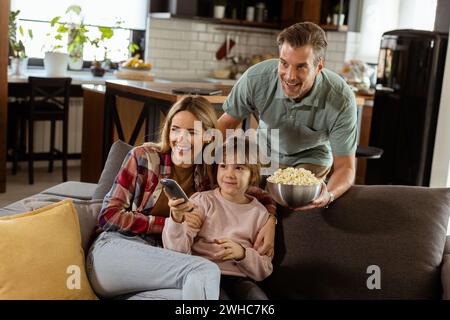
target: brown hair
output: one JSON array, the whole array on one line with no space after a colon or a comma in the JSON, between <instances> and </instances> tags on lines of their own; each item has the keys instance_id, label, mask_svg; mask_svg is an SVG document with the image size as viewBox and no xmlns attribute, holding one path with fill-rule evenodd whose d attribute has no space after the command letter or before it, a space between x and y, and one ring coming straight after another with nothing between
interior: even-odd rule
<instances>
[{"instance_id":1,"label":"brown hair","mask_svg":"<svg viewBox=\"0 0 450 320\"><path fill-rule=\"evenodd\" d=\"M239 137L234 137L227 139L223 146L222 151L222 156L218 158L222 163L226 163L227 157L227 151L233 153L234 157L230 158L235 160L238 164L242 164L250 170L250 177L249 186L259 186L260 180L260 172L261 166L257 154L257 146L247 137L243 138ZM240 145L245 147L245 153L239 152L238 147ZM255 153L251 153L251 151L256 151ZM233 148L227 147L227 145L232 147Z\"/></svg>"},{"instance_id":2,"label":"brown hair","mask_svg":"<svg viewBox=\"0 0 450 320\"><path fill-rule=\"evenodd\" d=\"M313 49L314 55L314 65L317 66L321 60L325 58L325 56L327 45L326 35L323 29L317 25L311 22L300 22L288 27L281 31L277 38L277 42L280 48L284 42L286 42L295 48L301 47L307 45L311 45Z\"/></svg>"}]
</instances>

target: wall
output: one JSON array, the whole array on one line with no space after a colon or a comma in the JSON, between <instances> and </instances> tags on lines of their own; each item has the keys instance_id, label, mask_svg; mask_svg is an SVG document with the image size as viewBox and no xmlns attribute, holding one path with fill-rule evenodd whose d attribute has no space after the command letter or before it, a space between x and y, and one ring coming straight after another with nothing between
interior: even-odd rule
<instances>
[{"instance_id":1,"label":"wall","mask_svg":"<svg viewBox=\"0 0 450 320\"><path fill-rule=\"evenodd\" d=\"M231 55L251 56L270 53L277 56L278 50L276 43L276 38L280 30L228 26L182 19L170 19L150 18L147 34L148 35L146 52L147 58L153 65L152 71L160 78L171 79L181 79L190 80L211 77L213 69L224 69L232 63L224 60L218 61L215 57L216 52L225 41L227 32L236 43L235 47L230 51ZM328 40L329 44L326 59L326 66L335 71L339 71L345 61L353 57L359 42L359 34L352 32L345 33L339 32L328 32Z\"/></svg>"},{"instance_id":2,"label":"wall","mask_svg":"<svg viewBox=\"0 0 450 320\"><path fill-rule=\"evenodd\" d=\"M450 150L448 141L450 136L450 45L447 49L446 63L445 67L441 97L436 134L433 159L430 182L430 187L450 187Z\"/></svg>"},{"instance_id":3,"label":"wall","mask_svg":"<svg viewBox=\"0 0 450 320\"><path fill-rule=\"evenodd\" d=\"M450 0L438 0L436 12L436 17L435 21L434 30L442 32L448 32L450 24Z\"/></svg>"},{"instance_id":4,"label":"wall","mask_svg":"<svg viewBox=\"0 0 450 320\"><path fill-rule=\"evenodd\" d=\"M344 62L355 58L356 53L360 42L360 37L359 33L353 32L328 32L327 34L328 46L325 66L330 69L334 71L339 73L342 67Z\"/></svg>"},{"instance_id":5,"label":"wall","mask_svg":"<svg viewBox=\"0 0 450 320\"><path fill-rule=\"evenodd\" d=\"M173 18L169 19L149 18L147 34L147 58L154 66L153 70L157 77L173 79L199 79L211 76L212 70L217 69L222 69L230 65L231 61L216 61L215 56L216 52L224 42L227 34L237 43L230 53L234 55L250 56L256 54L277 54L276 36L280 30L251 28L245 28L206 23L192 20L178 19ZM236 31L225 31L220 29L227 29Z\"/></svg>"}]
</instances>

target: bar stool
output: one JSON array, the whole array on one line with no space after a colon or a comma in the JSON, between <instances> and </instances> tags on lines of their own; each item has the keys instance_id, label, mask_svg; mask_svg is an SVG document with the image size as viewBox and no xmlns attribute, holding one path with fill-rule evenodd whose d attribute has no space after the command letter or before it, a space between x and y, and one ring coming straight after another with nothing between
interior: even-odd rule
<instances>
[{"instance_id":1,"label":"bar stool","mask_svg":"<svg viewBox=\"0 0 450 320\"><path fill-rule=\"evenodd\" d=\"M19 158L19 154L25 150L25 135L28 128L28 151L25 153L28 160L28 168L29 184L34 184L34 177L33 162L35 157L34 150L34 123L38 121L51 121L51 130L48 173L53 171L53 163L55 154L62 157L62 165L63 181L67 181L67 165L68 143L68 113L70 93L71 78L49 78L29 77L30 91L30 100L26 103L22 103L17 111L16 118L17 124L16 141L13 153L13 166L12 173L16 175L17 169L17 163ZM56 121L62 121L63 132L62 143L62 150L55 149ZM25 125L26 121L28 125Z\"/></svg>"}]
</instances>

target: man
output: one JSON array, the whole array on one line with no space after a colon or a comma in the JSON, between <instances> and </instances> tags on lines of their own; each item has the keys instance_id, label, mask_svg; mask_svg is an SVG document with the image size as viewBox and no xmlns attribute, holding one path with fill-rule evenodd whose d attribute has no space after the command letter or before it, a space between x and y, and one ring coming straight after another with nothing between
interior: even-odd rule
<instances>
[{"instance_id":1,"label":"man","mask_svg":"<svg viewBox=\"0 0 450 320\"><path fill-rule=\"evenodd\" d=\"M357 110L355 96L349 87L339 75L323 67L327 44L325 32L318 26L309 22L295 24L285 29L278 36L280 59L266 60L248 69L235 85L223 106L225 113L219 118L219 127L224 133L227 128L236 128L242 120L252 113L259 117L259 128L279 129L279 153L281 166L289 166L302 167L311 171L319 178L326 177L333 165L333 171L326 186L316 200L298 210L303 210L319 207L325 207L348 190L354 181L355 173L355 154L357 143Z\"/></svg>"}]
</instances>

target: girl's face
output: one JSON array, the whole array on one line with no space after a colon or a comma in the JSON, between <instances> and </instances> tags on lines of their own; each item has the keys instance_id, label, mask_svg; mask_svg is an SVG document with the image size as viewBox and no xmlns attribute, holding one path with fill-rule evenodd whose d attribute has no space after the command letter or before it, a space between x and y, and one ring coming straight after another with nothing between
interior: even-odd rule
<instances>
[{"instance_id":1,"label":"girl's face","mask_svg":"<svg viewBox=\"0 0 450 320\"><path fill-rule=\"evenodd\" d=\"M199 121L190 111L180 111L172 118L169 136L169 141L172 152L172 160L175 165L186 168L193 166L196 155L195 152L199 153L202 151L203 141L203 130L201 124L194 127L194 122Z\"/></svg>"},{"instance_id":2,"label":"girl's face","mask_svg":"<svg viewBox=\"0 0 450 320\"><path fill-rule=\"evenodd\" d=\"M223 163L218 166L217 178L221 193L227 200L240 202L246 200L245 194L250 182L251 174L250 170L244 165L238 164L223 164Z\"/></svg>"}]
</instances>

